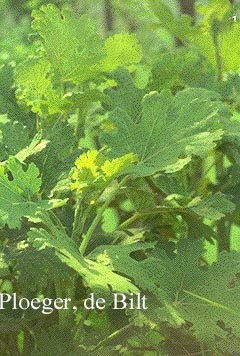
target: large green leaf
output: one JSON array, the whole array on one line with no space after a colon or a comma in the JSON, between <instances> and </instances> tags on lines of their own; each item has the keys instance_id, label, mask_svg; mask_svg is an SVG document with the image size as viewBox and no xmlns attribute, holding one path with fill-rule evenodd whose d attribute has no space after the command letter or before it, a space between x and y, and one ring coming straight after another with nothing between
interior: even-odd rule
<instances>
[{"instance_id":1,"label":"large green leaf","mask_svg":"<svg viewBox=\"0 0 240 356\"><path fill-rule=\"evenodd\" d=\"M130 74L126 69L121 68L116 70L113 77L116 82L116 86L110 89L106 90L107 96L108 94L111 100L109 108L110 112L114 109L119 107L125 111L133 120L137 120L140 114L141 110L141 102L144 95L147 91L140 89L136 88L133 82L133 80Z\"/></svg>"},{"instance_id":2,"label":"large green leaf","mask_svg":"<svg viewBox=\"0 0 240 356\"><path fill-rule=\"evenodd\" d=\"M215 336L230 338L229 329L231 334L239 337L240 309L240 290L239 285L240 257L238 252L221 253L217 262L207 268L200 268L199 260L204 252L202 240L181 240L177 247L177 253L174 258L170 258L165 251L155 248L151 253L145 252L145 259L140 260L134 259L133 251L146 250L152 247L148 244L135 244L123 246L102 246L96 249L89 257L105 265L109 265L112 269L132 278L137 286L142 289L142 294L148 294L148 310L143 313L154 322L166 322L172 326L179 327L187 322L191 323L191 330L196 336L198 340L215 345Z\"/></svg>"},{"instance_id":3,"label":"large green leaf","mask_svg":"<svg viewBox=\"0 0 240 356\"><path fill-rule=\"evenodd\" d=\"M135 34L116 34L108 39L104 42L98 35L93 22L85 14L78 19L71 11L64 9L61 11L52 4L46 6L42 6L39 11L33 11L33 18L32 27L38 32L42 39L47 56L57 76L60 75L61 80L65 82L71 81L76 84L82 83L89 79L93 79L99 74L105 72L112 72L120 66L127 66L134 63L138 63L142 57L142 49L137 39ZM49 84L49 80L46 76L46 69L44 75L45 86ZM45 61L45 67L47 67L47 61Z\"/></svg>"},{"instance_id":4,"label":"large green leaf","mask_svg":"<svg viewBox=\"0 0 240 356\"><path fill-rule=\"evenodd\" d=\"M148 243L144 244L138 243L133 244L119 246L101 246L97 248L87 257L96 262L100 265L108 266L112 269L117 271L121 273L126 273L126 275L130 275L134 282L143 288L144 290L153 291L156 289L156 286L154 277L149 270L144 268L143 264L131 257L130 258L130 254L137 251L142 250L152 249L154 247L154 243Z\"/></svg>"},{"instance_id":5,"label":"large green leaf","mask_svg":"<svg viewBox=\"0 0 240 356\"><path fill-rule=\"evenodd\" d=\"M56 254L63 263L77 272L81 276L82 276L88 286L92 289L98 291L102 290L102 293L109 294L110 290L109 286L111 286L112 290L122 292L127 294L131 291L136 292L138 291L137 287L127 278L121 276L114 272L112 268L103 264L99 264L92 260L83 257L80 253L74 241L68 237L66 233L54 226L49 218L40 213L40 216L43 222L47 225L50 232L43 229L32 228L28 234L28 240L37 250L41 250L47 247L53 248Z\"/></svg>"},{"instance_id":6,"label":"large green leaf","mask_svg":"<svg viewBox=\"0 0 240 356\"><path fill-rule=\"evenodd\" d=\"M105 52L103 42L95 32L95 27L91 20L85 15L78 18L71 12L65 9L61 12L55 5L51 5L42 6L40 10L33 11L33 19L32 27L37 30L42 39L48 58L56 72L60 75L62 81L70 81L78 84L95 77L96 71L95 66L104 58Z\"/></svg>"},{"instance_id":7,"label":"large green leaf","mask_svg":"<svg viewBox=\"0 0 240 356\"><path fill-rule=\"evenodd\" d=\"M131 172L139 176L147 176L159 171L174 172L179 170L191 160L192 155L204 156L207 152L211 150L216 146L216 142L222 138L223 131L218 129L213 128L212 122L218 120L221 114L222 104L216 101L216 95L204 89L187 89L174 96L168 91L164 91L160 93L153 92L145 96L142 103L142 115L137 123L124 111L119 107L111 113L110 117L116 128L113 132L103 133L103 142L110 147L110 154L115 157L118 157L131 152L138 155L139 160L138 165L131 169Z\"/></svg>"}]
</instances>

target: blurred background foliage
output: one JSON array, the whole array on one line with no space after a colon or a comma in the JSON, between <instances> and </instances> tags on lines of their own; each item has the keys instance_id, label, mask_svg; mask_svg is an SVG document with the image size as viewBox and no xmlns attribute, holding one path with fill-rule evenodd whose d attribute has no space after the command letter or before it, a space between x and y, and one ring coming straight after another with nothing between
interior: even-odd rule
<instances>
[{"instance_id":1,"label":"blurred background foliage","mask_svg":"<svg viewBox=\"0 0 240 356\"><path fill-rule=\"evenodd\" d=\"M145 50L145 58L153 60L161 53L168 51L175 45L172 37L165 29L157 27L157 19L148 6L147 1L129 0L52 0L51 2L58 6L71 6L79 16L85 12L96 21L98 29L104 37L112 33L123 32L133 32L137 34ZM0 5L0 20L1 24L0 41L1 45L0 58L0 65L10 61L20 61L25 58L31 50L31 45L32 41L30 24L32 10L50 2L47 0L1 0ZM182 11L186 13L193 14L194 2L193 0L188 1L184 0L165 0L165 3L176 16Z\"/></svg>"}]
</instances>

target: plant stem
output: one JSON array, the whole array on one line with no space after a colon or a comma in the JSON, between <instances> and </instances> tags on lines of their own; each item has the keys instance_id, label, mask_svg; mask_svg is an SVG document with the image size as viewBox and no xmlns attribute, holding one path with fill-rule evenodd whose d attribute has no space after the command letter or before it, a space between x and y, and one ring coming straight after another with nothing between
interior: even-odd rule
<instances>
[{"instance_id":1,"label":"plant stem","mask_svg":"<svg viewBox=\"0 0 240 356\"><path fill-rule=\"evenodd\" d=\"M111 202L115 196L117 192L126 182L129 178L129 176L125 176L122 180L113 191L109 195L105 202L99 209L96 216L95 217L87 232L83 237L83 240L79 248L80 253L83 255L85 252L89 242L97 226L101 220L104 212Z\"/></svg>"},{"instance_id":2,"label":"plant stem","mask_svg":"<svg viewBox=\"0 0 240 356\"><path fill-rule=\"evenodd\" d=\"M79 144L79 141L81 137L84 137L85 118L86 115L88 110L87 108L86 108L81 110L79 109L77 109L77 125L75 135L75 143L74 148L77 149Z\"/></svg>"},{"instance_id":3,"label":"plant stem","mask_svg":"<svg viewBox=\"0 0 240 356\"><path fill-rule=\"evenodd\" d=\"M167 212L173 213L178 214L176 213L182 214L189 215L193 217L196 216L194 212L192 212L186 208L184 207L180 207L163 206L159 207L156 207L158 208L152 210L141 212L137 212L132 216L121 224L120 225L118 229L123 229L125 228L138 219L138 218L157 215Z\"/></svg>"},{"instance_id":4,"label":"plant stem","mask_svg":"<svg viewBox=\"0 0 240 356\"><path fill-rule=\"evenodd\" d=\"M218 252L226 251L230 251L230 235L231 225L229 221L228 222L226 217L223 218L217 222L217 234L218 248ZM221 152L216 151L216 180L221 183L221 179L224 172L224 154Z\"/></svg>"},{"instance_id":5,"label":"plant stem","mask_svg":"<svg viewBox=\"0 0 240 356\"><path fill-rule=\"evenodd\" d=\"M164 198L168 195L165 193L157 186L152 178L153 177L146 177L144 178L147 184L148 184L152 191L158 194L164 199Z\"/></svg>"},{"instance_id":6,"label":"plant stem","mask_svg":"<svg viewBox=\"0 0 240 356\"><path fill-rule=\"evenodd\" d=\"M204 343L202 341L200 344L201 354L202 356L206 356L205 351Z\"/></svg>"},{"instance_id":7,"label":"plant stem","mask_svg":"<svg viewBox=\"0 0 240 356\"><path fill-rule=\"evenodd\" d=\"M214 20L213 24L212 25L212 36L213 42L215 49L215 55L217 70L217 75L216 80L219 82L223 81L222 80L222 63L221 50L219 40L219 24L218 20Z\"/></svg>"},{"instance_id":8,"label":"plant stem","mask_svg":"<svg viewBox=\"0 0 240 356\"><path fill-rule=\"evenodd\" d=\"M76 328L74 334L74 340L78 341L82 339L83 333L84 323L90 313L90 310L88 310L84 308L83 307L82 316L79 322L76 326Z\"/></svg>"},{"instance_id":9,"label":"plant stem","mask_svg":"<svg viewBox=\"0 0 240 356\"><path fill-rule=\"evenodd\" d=\"M74 240L76 236L79 229L79 225L81 220L83 219L81 219L82 213L82 209L83 211L82 207L81 202L82 204L82 199L78 199L77 202L77 207L75 211L75 213L73 225L72 236L71 236Z\"/></svg>"},{"instance_id":10,"label":"plant stem","mask_svg":"<svg viewBox=\"0 0 240 356\"><path fill-rule=\"evenodd\" d=\"M71 299L69 306L70 307L66 310L62 309L58 310L59 324L62 328L67 328L72 324L74 317L72 309L72 305L74 298L75 293L74 282L74 277L70 276L69 280L68 281L69 285L62 288L61 281L56 281L55 283L55 287L56 297L59 298L67 298Z\"/></svg>"},{"instance_id":11,"label":"plant stem","mask_svg":"<svg viewBox=\"0 0 240 356\"><path fill-rule=\"evenodd\" d=\"M125 228L138 219L141 215L137 213L136 213L128 219L124 221L124 222L120 224L119 229L123 229Z\"/></svg>"},{"instance_id":12,"label":"plant stem","mask_svg":"<svg viewBox=\"0 0 240 356\"><path fill-rule=\"evenodd\" d=\"M104 5L105 19L106 35L108 35L113 29L113 12L111 0L104 0Z\"/></svg>"},{"instance_id":13,"label":"plant stem","mask_svg":"<svg viewBox=\"0 0 240 356\"><path fill-rule=\"evenodd\" d=\"M57 282L55 282L55 287L56 297L59 298L63 298L63 293L61 285L59 281ZM65 324L65 311L62 309L61 309L59 310L58 311L59 325L64 326Z\"/></svg>"},{"instance_id":14,"label":"plant stem","mask_svg":"<svg viewBox=\"0 0 240 356\"><path fill-rule=\"evenodd\" d=\"M226 218L222 218L217 224L217 232L218 248L218 252L226 251L230 251L230 229L231 225L229 221L226 220Z\"/></svg>"},{"instance_id":15,"label":"plant stem","mask_svg":"<svg viewBox=\"0 0 240 356\"><path fill-rule=\"evenodd\" d=\"M91 353L95 351L100 348L113 339L119 336L126 331L131 328L132 328L132 325L130 324L127 325L118 330L114 332L103 340L98 343L94 349L89 352Z\"/></svg>"},{"instance_id":16,"label":"plant stem","mask_svg":"<svg viewBox=\"0 0 240 356\"><path fill-rule=\"evenodd\" d=\"M59 230L65 234L66 232L64 227L59 219L55 213L51 210L49 210L49 216L50 218L54 223Z\"/></svg>"},{"instance_id":17,"label":"plant stem","mask_svg":"<svg viewBox=\"0 0 240 356\"><path fill-rule=\"evenodd\" d=\"M65 113L61 113L56 120L53 126L52 127L52 131L54 131L57 127L61 121L62 121L65 116Z\"/></svg>"}]
</instances>

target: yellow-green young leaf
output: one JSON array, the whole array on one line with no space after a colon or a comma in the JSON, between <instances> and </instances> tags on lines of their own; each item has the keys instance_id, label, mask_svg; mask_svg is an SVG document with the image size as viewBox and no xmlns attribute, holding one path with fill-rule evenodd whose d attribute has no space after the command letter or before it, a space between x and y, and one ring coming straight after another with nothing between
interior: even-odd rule
<instances>
[{"instance_id":1,"label":"yellow-green young leaf","mask_svg":"<svg viewBox=\"0 0 240 356\"><path fill-rule=\"evenodd\" d=\"M137 38L135 34L117 34L111 37L110 37L105 41L105 45L107 56L102 64L102 71L114 71L118 67L122 67L131 64L140 62L142 58L142 46L138 43Z\"/></svg>"},{"instance_id":2,"label":"yellow-green young leaf","mask_svg":"<svg viewBox=\"0 0 240 356\"><path fill-rule=\"evenodd\" d=\"M80 194L89 187L93 186L95 182L101 178L101 173L99 169L104 162L104 157L97 150L93 150L83 154L77 159L75 163L76 167L73 168L71 176L73 182L71 185L71 190L77 190Z\"/></svg>"},{"instance_id":3,"label":"yellow-green young leaf","mask_svg":"<svg viewBox=\"0 0 240 356\"><path fill-rule=\"evenodd\" d=\"M116 177L131 167L134 162L137 162L137 156L133 154L129 153L119 158L117 158L110 160L106 160L101 169L105 178L108 180L114 177Z\"/></svg>"},{"instance_id":4,"label":"yellow-green young leaf","mask_svg":"<svg viewBox=\"0 0 240 356\"><path fill-rule=\"evenodd\" d=\"M27 106L31 106L32 110L40 115L47 114L53 114L61 111L61 107L64 103L64 99L61 99L59 95L54 91L53 86L51 71L51 63L47 60L43 58L30 58L25 62L16 67L15 74L15 82L18 88L17 92L17 96L19 100L24 100Z\"/></svg>"},{"instance_id":5,"label":"yellow-green young leaf","mask_svg":"<svg viewBox=\"0 0 240 356\"><path fill-rule=\"evenodd\" d=\"M90 19L84 15L78 18L70 11L65 9L61 11L54 5L50 4L42 7L39 11L33 11L33 15L34 19L31 26L38 32L42 39L45 50L48 58L56 72L60 76L62 81L69 81L78 84L95 77L96 73L96 65L105 57L105 52L103 42L96 33L94 25Z\"/></svg>"},{"instance_id":6,"label":"yellow-green young leaf","mask_svg":"<svg viewBox=\"0 0 240 356\"><path fill-rule=\"evenodd\" d=\"M136 162L136 156L130 153L118 158L110 160L107 160L103 154L96 150L91 150L86 153L82 154L76 161L76 167L73 168L71 176L73 182L71 185L71 190L77 190L80 194L90 189L95 190L102 189L113 179L124 173L127 170Z\"/></svg>"}]
</instances>

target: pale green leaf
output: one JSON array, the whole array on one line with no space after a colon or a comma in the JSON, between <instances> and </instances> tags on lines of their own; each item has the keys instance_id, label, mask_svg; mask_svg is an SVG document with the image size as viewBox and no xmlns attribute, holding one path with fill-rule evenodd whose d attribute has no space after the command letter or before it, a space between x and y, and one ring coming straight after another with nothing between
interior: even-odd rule
<instances>
[{"instance_id":1,"label":"pale green leaf","mask_svg":"<svg viewBox=\"0 0 240 356\"><path fill-rule=\"evenodd\" d=\"M15 74L15 82L18 88L17 92L17 96L19 100L25 101L26 105L31 107L33 112L35 112L41 115L48 113L53 114L61 112L62 108L64 104L64 99L59 96L53 88L53 83L51 71L51 63L44 58L29 58L28 60L21 64L16 67Z\"/></svg>"},{"instance_id":2,"label":"pale green leaf","mask_svg":"<svg viewBox=\"0 0 240 356\"><path fill-rule=\"evenodd\" d=\"M142 58L142 49L140 45L137 40L136 34L116 34L113 36L108 38L105 42L105 46L107 55L106 59L102 62L102 71L111 72L119 67L123 67L127 65L140 62Z\"/></svg>"},{"instance_id":3,"label":"pale green leaf","mask_svg":"<svg viewBox=\"0 0 240 356\"><path fill-rule=\"evenodd\" d=\"M24 148L15 155L15 156L20 162L24 162L26 159L27 158L40 152L46 147L49 142L48 140L42 139L42 132L38 132L33 138L33 139L28 146Z\"/></svg>"},{"instance_id":4,"label":"pale green leaf","mask_svg":"<svg viewBox=\"0 0 240 356\"><path fill-rule=\"evenodd\" d=\"M71 12L65 9L61 11L54 5L50 4L40 8L42 9L33 11L33 19L32 27L38 32L42 39L47 56L53 68L60 76L62 81L70 81L78 84L95 77L97 71L95 67L105 57L105 52L103 42L96 33L94 25L90 19L84 15L78 18Z\"/></svg>"}]
</instances>

